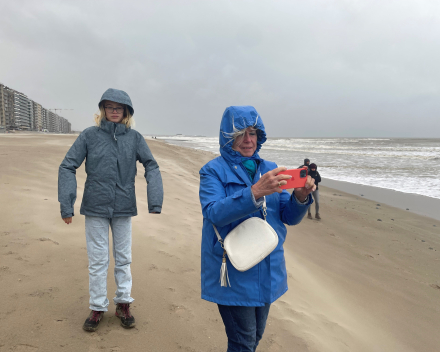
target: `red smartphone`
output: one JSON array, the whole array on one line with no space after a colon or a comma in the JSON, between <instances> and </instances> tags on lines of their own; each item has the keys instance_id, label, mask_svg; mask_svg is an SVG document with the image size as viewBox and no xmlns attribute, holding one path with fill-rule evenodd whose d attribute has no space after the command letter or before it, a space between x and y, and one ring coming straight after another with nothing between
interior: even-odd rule
<instances>
[{"instance_id":1,"label":"red smartphone","mask_svg":"<svg viewBox=\"0 0 440 352\"><path fill-rule=\"evenodd\" d=\"M300 188L304 187L306 182L308 173L308 169L306 168L302 168L300 169L291 169L284 171L279 172L278 175L290 175L293 177L290 179L286 179L287 183L288 184L284 185L280 186L281 189L285 189Z\"/></svg>"}]
</instances>

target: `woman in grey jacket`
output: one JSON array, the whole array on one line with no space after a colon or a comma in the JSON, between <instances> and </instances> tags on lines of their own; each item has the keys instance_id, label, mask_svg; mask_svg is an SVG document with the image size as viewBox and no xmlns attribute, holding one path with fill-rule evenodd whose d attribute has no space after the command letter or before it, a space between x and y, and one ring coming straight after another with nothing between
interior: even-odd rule
<instances>
[{"instance_id":1,"label":"woman in grey jacket","mask_svg":"<svg viewBox=\"0 0 440 352\"><path fill-rule=\"evenodd\" d=\"M61 208L61 216L66 224L70 224L74 215L74 205L76 198L76 170L86 158L85 168L87 175L80 212L85 218L85 227L89 265L90 314L82 327L87 331L96 331L100 321L109 304L106 285L109 262L109 226L112 230L113 242L113 254L115 261L114 275L117 286L116 296L113 300L116 305L116 314L121 320L121 325L125 328L135 327L135 320L130 311L129 306L133 299L131 295L132 280L130 267L131 261L131 217L137 215L135 192L136 161L141 162L145 169L145 176L147 183L148 208L150 213L160 214L163 200L163 187L159 167L142 135L132 129L134 109L129 96L123 91L109 88L103 95L98 105L101 112L95 116L96 126L85 129L79 136L69 150L59 168L58 195Z\"/></svg>"}]
</instances>

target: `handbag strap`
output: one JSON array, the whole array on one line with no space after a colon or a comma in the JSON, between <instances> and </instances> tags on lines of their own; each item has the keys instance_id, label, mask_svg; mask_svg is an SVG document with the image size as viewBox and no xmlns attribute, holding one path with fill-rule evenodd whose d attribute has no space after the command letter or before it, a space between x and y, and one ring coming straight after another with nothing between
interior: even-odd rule
<instances>
[{"instance_id":1,"label":"handbag strap","mask_svg":"<svg viewBox=\"0 0 440 352\"><path fill-rule=\"evenodd\" d=\"M220 235L215 225L213 224L212 224L214 229L219 242L220 242L222 246L223 248L223 240Z\"/></svg>"},{"instance_id":2,"label":"handbag strap","mask_svg":"<svg viewBox=\"0 0 440 352\"><path fill-rule=\"evenodd\" d=\"M264 199L262 211L264 219L264 221L266 221L267 211L266 197L264 196L263 195ZM261 171L260 173L260 180L261 178Z\"/></svg>"},{"instance_id":3,"label":"handbag strap","mask_svg":"<svg viewBox=\"0 0 440 352\"><path fill-rule=\"evenodd\" d=\"M263 196L264 198L262 211L264 219L264 221L266 221L267 211L266 197L264 196ZM217 237L223 249L223 240L218 231L215 225L213 224L212 224ZM260 174L260 180L261 178L261 172Z\"/></svg>"},{"instance_id":4,"label":"handbag strap","mask_svg":"<svg viewBox=\"0 0 440 352\"><path fill-rule=\"evenodd\" d=\"M223 240L218 231L215 225L213 223L212 225L216 234L217 238L220 243L223 249ZM264 218L264 221L266 221L267 212L266 197L264 196L263 208L262 209L263 214Z\"/></svg>"}]
</instances>

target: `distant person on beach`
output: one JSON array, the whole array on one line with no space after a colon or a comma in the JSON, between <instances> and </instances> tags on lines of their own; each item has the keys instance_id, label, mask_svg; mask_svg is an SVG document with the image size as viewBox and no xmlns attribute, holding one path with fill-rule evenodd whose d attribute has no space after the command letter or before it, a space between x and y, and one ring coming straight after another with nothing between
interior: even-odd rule
<instances>
[{"instance_id":1,"label":"distant person on beach","mask_svg":"<svg viewBox=\"0 0 440 352\"><path fill-rule=\"evenodd\" d=\"M304 162L303 165L302 165L297 168L300 168L309 167L310 161L310 160L306 158L305 160L304 158Z\"/></svg>"},{"instance_id":2,"label":"distant person on beach","mask_svg":"<svg viewBox=\"0 0 440 352\"><path fill-rule=\"evenodd\" d=\"M116 296L113 300L116 306L116 316L121 319L121 325L125 328L135 327L135 319L130 311L132 280L130 265L132 260L132 233L131 217L137 215L135 192L136 161L141 162L145 169L145 176L147 183L148 203L149 213L161 214L163 198L163 186L159 167L142 135L131 128L134 122L133 118L134 110L130 97L123 91L109 88L103 95L98 105L101 112L95 116L96 126L85 129L79 136L69 150L59 168L58 197L61 208L61 216L66 224L70 224L74 215L74 206L77 191L76 170L86 160L87 179L85 185L80 214L85 215L85 228L89 268L90 313L82 328L87 331L96 331L105 311L110 303L107 297L107 275L109 263L109 227L111 227L113 239L113 255L115 262L114 274L117 287Z\"/></svg>"},{"instance_id":3,"label":"distant person on beach","mask_svg":"<svg viewBox=\"0 0 440 352\"><path fill-rule=\"evenodd\" d=\"M319 212L319 196L318 183L321 182L321 177L318 171L317 170L317 165L313 163L309 165L309 175L315 180L316 190L312 192L313 198L315 202L315 218L318 220L322 219L321 218ZM311 207L312 206L309 206L308 211L308 218L312 220Z\"/></svg>"},{"instance_id":4,"label":"distant person on beach","mask_svg":"<svg viewBox=\"0 0 440 352\"><path fill-rule=\"evenodd\" d=\"M292 195L280 188L290 176L277 174L285 167L279 167L273 162L261 159L258 152L266 139L266 134L262 119L252 106L232 106L225 109L220 128L220 156L206 164L200 171L200 186L199 193L203 217L201 257L201 275L202 299L216 303L223 321L228 339L228 352L243 351L255 351L263 335L271 303L275 301L287 291L287 277L283 246L287 231L285 225L296 225L303 219L312 200L310 193L315 189L314 180L309 176L305 188L295 189ZM223 249L216 235L213 225L215 225L223 240L231 230L248 218L255 217L263 218L262 209L265 195L267 204L267 221L277 233L280 242L270 255L249 270L241 272L234 268L227 258L226 264L229 280L227 287L221 287L219 274L223 258Z\"/></svg>"}]
</instances>

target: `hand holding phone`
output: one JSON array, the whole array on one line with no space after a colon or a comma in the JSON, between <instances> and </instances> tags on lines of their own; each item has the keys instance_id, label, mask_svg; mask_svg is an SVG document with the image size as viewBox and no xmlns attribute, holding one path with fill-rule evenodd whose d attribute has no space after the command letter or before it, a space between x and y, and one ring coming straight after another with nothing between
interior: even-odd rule
<instances>
[{"instance_id":1,"label":"hand holding phone","mask_svg":"<svg viewBox=\"0 0 440 352\"><path fill-rule=\"evenodd\" d=\"M291 177L290 179L286 179L287 184L283 185L280 186L281 189L285 189L300 188L305 187L306 182L307 180L308 172L308 168L304 167L306 168L296 169L290 169L283 171L279 172L278 175L290 175Z\"/></svg>"}]
</instances>

